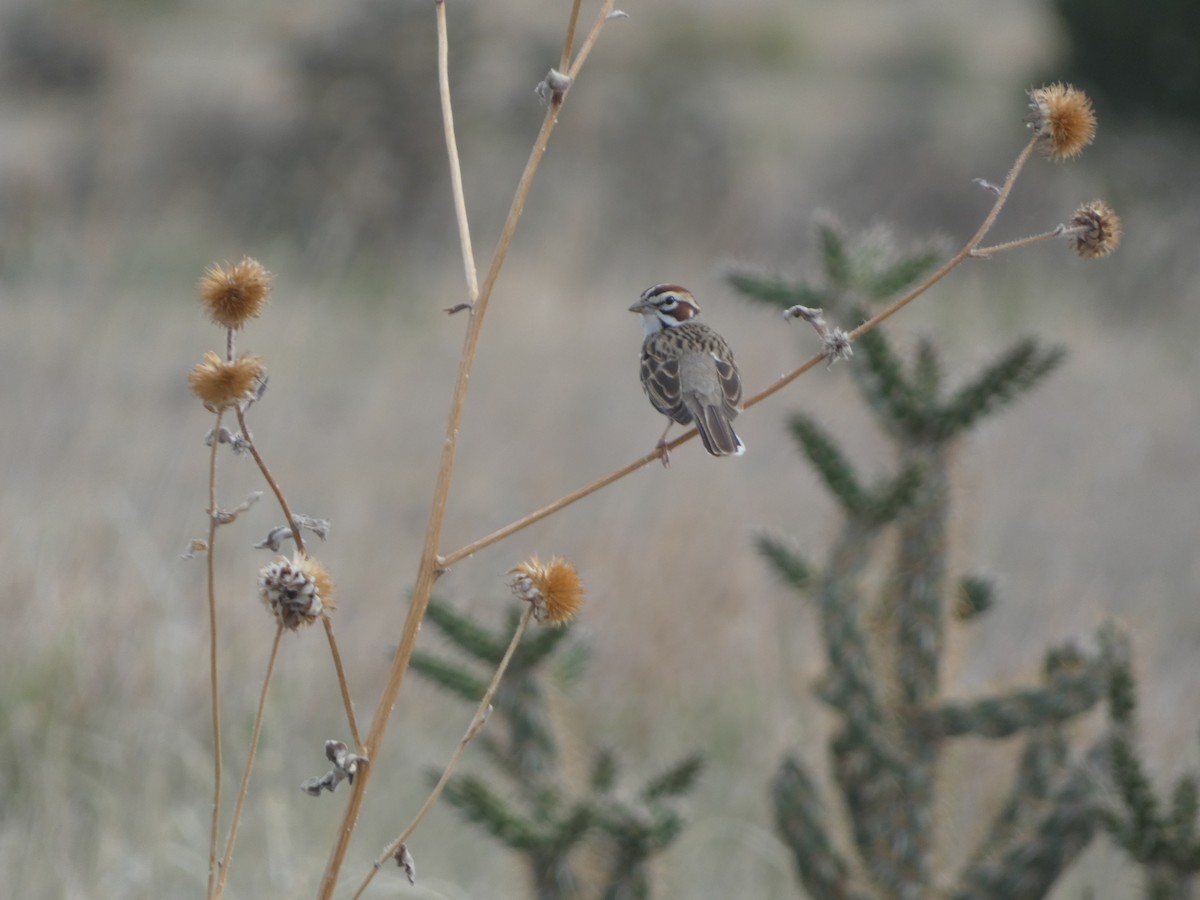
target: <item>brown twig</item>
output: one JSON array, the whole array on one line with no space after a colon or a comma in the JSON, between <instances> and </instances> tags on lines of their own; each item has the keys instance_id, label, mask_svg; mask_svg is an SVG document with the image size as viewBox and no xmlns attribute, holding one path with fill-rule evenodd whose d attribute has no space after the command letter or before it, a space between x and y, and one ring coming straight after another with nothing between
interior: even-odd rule
<instances>
[{"instance_id":1,"label":"brown twig","mask_svg":"<svg viewBox=\"0 0 1200 900\"><path fill-rule=\"evenodd\" d=\"M582 0L574 0L569 18L562 51L560 59L559 70L566 72L571 56L571 51L574 41Z\"/></svg>"},{"instance_id":2,"label":"brown twig","mask_svg":"<svg viewBox=\"0 0 1200 900\"><path fill-rule=\"evenodd\" d=\"M365 878L352 900L358 899L388 859L394 857L400 846L406 843L425 816L438 800L461 759L466 748L486 723L491 710L491 704L502 677L508 666L535 610L531 603L519 621L512 638L465 732L436 785L412 821L393 842L388 845Z\"/></svg>"},{"instance_id":3,"label":"brown twig","mask_svg":"<svg viewBox=\"0 0 1200 900\"><path fill-rule=\"evenodd\" d=\"M321 615L335 669L352 739L357 753L363 754L363 745L358 726L352 700L350 696L347 679L341 656L333 630L332 619L327 615Z\"/></svg>"},{"instance_id":4,"label":"brown twig","mask_svg":"<svg viewBox=\"0 0 1200 900\"><path fill-rule=\"evenodd\" d=\"M210 640L210 677L212 724L214 751L214 783L210 846L210 862L207 893L208 899L214 897L217 883L219 836L219 825L223 772L222 741L221 739L217 620L215 590L215 566L214 559L217 525L216 464L223 408L217 412L212 434L208 483L208 507L209 521L207 555L207 598L209 610Z\"/></svg>"},{"instance_id":5,"label":"brown twig","mask_svg":"<svg viewBox=\"0 0 1200 900\"><path fill-rule=\"evenodd\" d=\"M239 406L236 411L240 429L246 446L259 468L264 479L270 487L280 506L293 537L297 550L303 554L305 550L303 541L299 527L295 521L282 490L272 475L263 458L255 445L247 426L243 409Z\"/></svg>"},{"instance_id":6,"label":"brown twig","mask_svg":"<svg viewBox=\"0 0 1200 900\"><path fill-rule=\"evenodd\" d=\"M436 2L438 47L438 68L440 97L443 114L444 136L446 141L451 180L451 186L470 304L475 304L479 294L477 274L463 189L462 177L452 110L448 72L448 32L446 20L446 6L444 0Z\"/></svg>"},{"instance_id":7,"label":"brown twig","mask_svg":"<svg viewBox=\"0 0 1200 900\"><path fill-rule=\"evenodd\" d=\"M284 494L257 448L247 426L243 409L237 406L237 415L240 429L247 448L258 466L262 475L272 490L290 528L298 552L304 555L306 551L300 529L293 516ZM323 617L327 640L334 663L349 727L357 750L362 752L362 744L345 672L330 620L327 615Z\"/></svg>"},{"instance_id":8,"label":"brown twig","mask_svg":"<svg viewBox=\"0 0 1200 900\"><path fill-rule=\"evenodd\" d=\"M280 643L284 628L281 622L277 627L261 691L250 743L249 752L231 822L224 855L222 859L218 885L214 896L218 897L222 896L229 869L243 806L248 790L248 786L256 755L269 686L271 682Z\"/></svg>"},{"instance_id":9,"label":"brown twig","mask_svg":"<svg viewBox=\"0 0 1200 900\"><path fill-rule=\"evenodd\" d=\"M973 258L987 258L997 253L1003 252L1065 235L1069 233L1065 226L1059 225L1055 229L1045 232L984 247L977 247L970 253Z\"/></svg>"},{"instance_id":10,"label":"brown twig","mask_svg":"<svg viewBox=\"0 0 1200 900\"><path fill-rule=\"evenodd\" d=\"M443 448L415 584L397 650L367 737L364 755L376 760L415 645L417 636L428 605L434 583L442 571L438 552L456 455L459 430L468 387L483 322L494 287L525 205L531 185L557 121L565 97L556 95L551 100L516 190L489 269L469 318L449 413ZM323 876L318 895L323 900L332 897L374 766L367 766L356 779ZM597 38L613 0L606 1L572 68L574 74ZM444 0L438 0L438 32L445 32ZM443 115L447 115L450 93L448 87L442 89ZM439 71L439 79L448 83L445 71ZM439 42L447 39L440 33Z\"/></svg>"},{"instance_id":11,"label":"brown twig","mask_svg":"<svg viewBox=\"0 0 1200 900\"><path fill-rule=\"evenodd\" d=\"M692 429L668 444L585 486L443 557L440 564L445 568L521 530L623 478L696 436L696 430ZM996 199L980 227L961 249L936 271L917 286L849 333L851 341L876 327L926 291L970 256L994 224L1010 193L1016 179L1038 141L1035 136L1020 153L997 194ZM826 359L824 352L812 357L744 402L743 409L749 409L781 390Z\"/></svg>"}]
</instances>

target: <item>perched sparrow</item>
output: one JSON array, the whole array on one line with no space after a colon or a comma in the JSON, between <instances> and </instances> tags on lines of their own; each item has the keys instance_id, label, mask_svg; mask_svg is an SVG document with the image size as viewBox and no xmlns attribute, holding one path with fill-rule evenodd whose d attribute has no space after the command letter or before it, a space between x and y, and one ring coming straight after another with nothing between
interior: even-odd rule
<instances>
[{"instance_id":1,"label":"perched sparrow","mask_svg":"<svg viewBox=\"0 0 1200 900\"><path fill-rule=\"evenodd\" d=\"M700 309L690 292L678 284L661 284L648 289L629 309L642 315L645 337L642 349L640 371L642 384L653 406L673 421L685 425L695 423L706 450L714 456L741 455L745 447L731 426L732 419L738 415L742 394L741 379L728 344L721 336L697 319ZM669 463L666 451L666 435L670 428L670 422L659 441L665 465Z\"/></svg>"}]
</instances>

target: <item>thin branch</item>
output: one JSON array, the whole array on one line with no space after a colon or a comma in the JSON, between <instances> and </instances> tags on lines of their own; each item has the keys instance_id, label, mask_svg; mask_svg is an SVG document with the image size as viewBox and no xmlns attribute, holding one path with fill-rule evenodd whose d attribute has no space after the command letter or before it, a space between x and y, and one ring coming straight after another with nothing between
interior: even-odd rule
<instances>
[{"instance_id":1,"label":"thin branch","mask_svg":"<svg viewBox=\"0 0 1200 900\"><path fill-rule=\"evenodd\" d=\"M406 843L430 809L434 806L460 761L466 748L484 726L490 713L492 699L533 614L533 606L529 605L519 621L508 647L479 703L467 729L433 790L412 821L394 841L387 846L354 895L353 900L358 899L388 859L393 857L402 845Z\"/></svg>"},{"instance_id":2,"label":"thin branch","mask_svg":"<svg viewBox=\"0 0 1200 900\"><path fill-rule=\"evenodd\" d=\"M971 251L971 256L977 258L987 258L997 253L1019 248L1028 245L1061 236L1068 233L1064 225L1059 225L1055 229L1045 232L986 247L977 247Z\"/></svg>"},{"instance_id":3,"label":"thin branch","mask_svg":"<svg viewBox=\"0 0 1200 900\"><path fill-rule=\"evenodd\" d=\"M240 406L236 409L240 430L247 448L260 469L261 473L273 492L289 526L297 549L302 555L305 551L304 545L299 526L295 521L282 490L273 477L254 443L246 423L244 412Z\"/></svg>"},{"instance_id":4,"label":"thin branch","mask_svg":"<svg viewBox=\"0 0 1200 900\"><path fill-rule=\"evenodd\" d=\"M333 630L332 619L327 615L323 615L322 619L335 668L349 727L356 752L362 755L364 749L355 714L352 700L350 696L347 679L339 650Z\"/></svg>"},{"instance_id":5,"label":"thin branch","mask_svg":"<svg viewBox=\"0 0 1200 900\"><path fill-rule=\"evenodd\" d=\"M435 582L442 570L438 552L456 455L460 424L481 330L490 298L524 208L532 182L543 156L565 98L557 95L550 100L546 114L517 187L490 266L469 319L448 418L444 442L421 557L408 611L388 679L374 714L363 754L376 760L413 651ZM377 766L367 766L357 776L317 894L321 900L331 900L361 808L366 789ZM594 24L572 68L575 73L603 27L613 0L605 0L601 16Z\"/></svg>"},{"instance_id":6,"label":"thin branch","mask_svg":"<svg viewBox=\"0 0 1200 900\"><path fill-rule=\"evenodd\" d=\"M207 554L207 593L210 633L210 679L212 724L214 751L214 777L213 806L210 841L210 859L207 896L211 900L215 895L218 868L217 861L219 842L219 825L223 772L223 763L220 718L217 617L215 591L215 568L214 557L217 526L216 465L223 408L217 412L213 430L209 465L208 504L209 524Z\"/></svg>"},{"instance_id":7,"label":"thin branch","mask_svg":"<svg viewBox=\"0 0 1200 900\"><path fill-rule=\"evenodd\" d=\"M583 487L443 557L440 564L445 568L521 530L623 478L696 436L696 429L691 429L670 443ZM850 332L849 339L853 340L876 327L931 287L971 255L993 225L1011 192L1012 186L1036 144L1036 138L1030 141L1020 153L982 224L963 248L920 284L886 308ZM819 353L744 402L743 409L749 409L781 390L826 359L825 353Z\"/></svg>"},{"instance_id":8,"label":"thin branch","mask_svg":"<svg viewBox=\"0 0 1200 900\"><path fill-rule=\"evenodd\" d=\"M854 340L889 318L944 277L970 255L992 228L1010 193L1013 185L1039 140L1036 133L1017 157L996 197L992 207L977 231L961 249L935 272L906 294L850 332L849 339Z\"/></svg>"},{"instance_id":9,"label":"thin branch","mask_svg":"<svg viewBox=\"0 0 1200 900\"><path fill-rule=\"evenodd\" d=\"M438 77L445 138L447 147L454 204L469 300L473 304L478 299L479 291L475 261L472 246L452 111L448 70L448 46L445 0L436 2L438 45Z\"/></svg>"},{"instance_id":10,"label":"thin branch","mask_svg":"<svg viewBox=\"0 0 1200 900\"><path fill-rule=\"evenodd\" d=\"M221 869L215 897L222 896L229 870L231 859L250 778L256 756L267 697L284 628L281 622L277 627L272 645L267 668L262 687L252 733L248 756L232 818L224 855L221 862Z\"/></svg>"},{"instance_id":11,"label":"thin branch","mask_svg":"<svg viewBox=\"0 0 1200 900\"><path fill-rule=\"evenodd\" d=\"M560 59L559 70L565 72L571 57L571 51L574 41L582 0L574 0L568 23L562 51Z\"/></svg>"},{"instance_id":12,"label":"thin branch","mask_svg":"<svg viewBox=\"0 0 1200 900\"><path fill-rule=\"evenodd\" d=\"M570 68L566 72L567 76L574 81L594 46L605 23L613 7L614 0L605 0L592 27L571 62Z\"/></svg>"}]
</instances>

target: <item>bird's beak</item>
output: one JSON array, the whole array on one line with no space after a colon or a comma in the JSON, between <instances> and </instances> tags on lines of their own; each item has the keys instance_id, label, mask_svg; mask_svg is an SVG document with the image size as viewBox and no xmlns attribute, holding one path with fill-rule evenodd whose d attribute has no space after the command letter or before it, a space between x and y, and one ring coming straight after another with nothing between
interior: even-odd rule
<instances>
[{"instance_id":1,"label":"bird's beak","mask_svg":"<svg viewBox=\"0 0 1200 900\"><path fill-rule=\"evenodd\" d=\"M629 311L639 313L643 313L652 309L652 305L641 299L640 299L629 307Z\"/></svg>"}]
</instances>

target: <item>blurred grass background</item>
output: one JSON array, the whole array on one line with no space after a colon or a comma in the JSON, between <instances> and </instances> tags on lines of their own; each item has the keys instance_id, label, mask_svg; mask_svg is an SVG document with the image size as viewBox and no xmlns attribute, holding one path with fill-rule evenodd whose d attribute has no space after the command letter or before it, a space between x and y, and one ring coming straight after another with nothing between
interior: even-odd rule
<instances>
[{"instance_id":1,"label":"blurred grass background","mask_svg":"<svg viewBox=\"0 0 1200 900\"><path fill-rule=\"evenodd\" d=\"M415 568L464 323L439 311L464 297L436 104L433 9L426 2L5 2L0 5L0 412L3 416L0 564L0 868L14 897L197 896L205 885L211 773L203 564L179 556L204 530L207 415L187 390L186 372L223 337L199 315L193 285L209 262L252 254L277 274L273 303L238 345L266 358L272 387L250 417L256 438L297 510L333 520L331 540L318 551L339 584L338 632L361 717L373 710ZM794 274L810 263L813 213L827 208L854 225L885 219L911 235L964 239L989 204L971 177L999 181L1024 139L1025 89L1062 76L1070 44L1047 3L661 0L610 24L566 107L499 286L471 387L444 547L456 548L650 449L661 426L636 381L640 325L624 308L652 282L685 282L735 349L751 392L814 352L811 336L737 300L721 279L729 260ZM994 234L998 240L1053 226L1094 195L1112 202L1128 235L1115 258L1088 265L1056 246L968 265L889 325L894 335L933 333L967 372L1023 332L1066 343L1071 357L1048 384L964 445L956 477L955 554L998 578L1001 605L980 623L953 632L949 684L960 693L1033 679L1044 647L1117 614L1133 626L1149 758L1165 780L1197 762L1200 523L1196 254L1187 251L1200 187L1189 128L1113 111L1098 94L1099 141L1074 165L1032 164ZM710 760L685 833L659 863L659 897L799 896L789 857L770 826L765 787L784 748L805 747L819 764L826 717L809 690L820 661L811 612L773 579L749 541L757 529L784 531L817 555L835 514L781 426L785 412L800 407L827 423L867 467L884 457L842 371L820 369L738 422L749 453L738 461L708 459L695 445L460 565L439 582L439 594L493 621L506 603L501 574L530 553L571 557L590 592L577 632L592 654L583 682L560 699L562 728L582 747L607 742L651 772L691 750ZM308 896L323 866L343 799L308 799L297 785L324 770L323 740L346 735L332 671L319 634L286 640L231 878L232 896ZM477 253L485 265L542 112L531 89L557 59L568 6L519 1L449 5L456 115ZM425 796L424 770L445 761L466 724L465 710L413 677L404 688L347 871L354 881ZM264 554L249 549L279 517L265 501L220 535L226 769L236 780L273 630L252 586ZM417 897L526 897L519 865L443 806L416 835ZM942 863L957 865L1006 782L1004 753L958 751L943 771ZM1132 896L1137 875L1101 840L1054 896ZM259 486L250 460L225 460L221 495L228 507Z\"/></svg>"}]
</instances>

